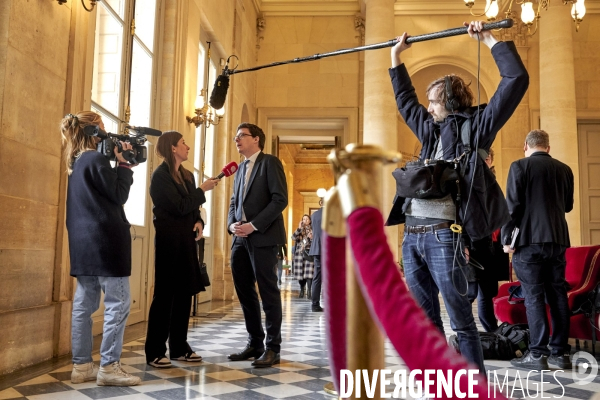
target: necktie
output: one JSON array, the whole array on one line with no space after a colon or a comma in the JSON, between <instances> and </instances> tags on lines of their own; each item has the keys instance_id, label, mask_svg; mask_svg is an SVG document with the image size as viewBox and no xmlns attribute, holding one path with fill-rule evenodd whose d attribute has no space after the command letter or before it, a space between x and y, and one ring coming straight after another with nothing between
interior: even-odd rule
<instances>
[{"instance_id":1,"label":"necktie","mask_svg":"<svg viewBox=\"0 0 600 400\"><path fill-rule=\"evenodd\" d=\"M240 169L237 171L240 175L240 183L236 201L236 221L242 221L243 215L242 209L243 205L243 200L245 188L245 181L246 169L248 161L249 160L245 160L242 164Z\"/></svg>"}]
</instances>

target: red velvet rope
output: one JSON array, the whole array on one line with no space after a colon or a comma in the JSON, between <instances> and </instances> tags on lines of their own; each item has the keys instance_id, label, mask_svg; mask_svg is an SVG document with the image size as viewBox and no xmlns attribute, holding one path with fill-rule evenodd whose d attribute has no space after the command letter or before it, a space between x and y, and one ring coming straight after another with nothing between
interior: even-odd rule
<instances>
[{"instance_id":1,"label":"red velvet rope","mask_svg":"<svg viewBox=\"0 0 600 400\"><path fill-rule=\"evenodd\" d=\"M417 304L408 291L390 251L383 228L384 222L381 213L375 208L365 207L354 211L348 219L348 229L356 262L355 266L362 291L372 314L376 316L383 329L409 369L452 370L454 373L462 369L478 369L470 364L447 345L446 340ZM481 375L477 378L478 384L474 386L473 391L478 394L480 399L488 398L487 380ZM468 384L467 375L461 375L460 386L462 391L466 391ZM498 398L505 399L502 395L497 394Z\"/></svg>"},{"instance_id":2,"label":"red velvet rope","mask_svg":"<svg viewBox=\"0 0 600 400\"><path fill-rule=\"evenodd\" d=\"M324 250L322 253L322 268L324 288L325 312L325 318L327 337L330 369L336 390L340 393L340 370L347 368L346 357L346 252L345 244L346 238L329 237L323 230L322 242L324 246Z\"/></svg>"}]
</instances>

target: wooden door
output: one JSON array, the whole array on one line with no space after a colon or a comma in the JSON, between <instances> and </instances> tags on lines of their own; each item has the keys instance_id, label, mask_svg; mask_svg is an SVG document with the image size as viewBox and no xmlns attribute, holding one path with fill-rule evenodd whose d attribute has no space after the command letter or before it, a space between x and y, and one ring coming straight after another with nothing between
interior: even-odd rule
<instances>
[{"instance_id":1,"label":"wooden door","mask_svg":"<svg viewBox=\"0 0 600 400\"><path fill-rule=\"evenodd\" d=\"M578 124L580 172L581 219L581 230L582 244L587 245L600 243L600 123Z\"/></svg>"}]
</instances>

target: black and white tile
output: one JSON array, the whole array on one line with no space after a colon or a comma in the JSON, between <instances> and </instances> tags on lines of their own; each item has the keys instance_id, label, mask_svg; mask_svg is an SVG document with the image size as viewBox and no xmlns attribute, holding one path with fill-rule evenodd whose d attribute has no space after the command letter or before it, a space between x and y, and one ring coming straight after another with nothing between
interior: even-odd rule
<instances>
[{"instance_id":1,"label":"black and white tile","mask_svg":"<svg viewBox=\"0 0 600 400\"><path fill-rule=\"evenodd\" d=\"M144 338L127 343L124 347L122 361L124 369L142 379L142 384L132 387L98 387L94 382L75 384L70 383L71 369L69 365L0 391L0 400L26 399L37 400L78 400L101 399L137 400L148 399L162 400L197 399L257 400L280 399L297 400L334 399L323 390L324 385L331 381L327 356L324 317L324 313L312 313L310 300L297 298L298 284L288 278L282 288L284 316L282 332L281 364L273 368L259 369L252 368L250 361L230 362L226 356L244 347L247 338L241 309L237 302L217 309L205 316L192 318L188 337L190 345L204 358L202 363L173 362L174 368L160 371L145 364ZM527 371L513 368L508 361L498 361L490 360L485 363L489 371L495 371L499 383L506 382L504 392L508 391L516 398L541 397L539 379L524 381ZM568 399L589 399L600 390L600 377L596 377L595 381L584 386L575 385L570 372L556 372L556 378L545 378L543 388L544 397ZM394 370L407 368L390 343L385 344L385 358L386 368ZM447 334L452 334L447 314L443 315ZM93 360L99 361L99 354ZM522 382L517 378L518 372Z\"/></svg>"}]
</instances>

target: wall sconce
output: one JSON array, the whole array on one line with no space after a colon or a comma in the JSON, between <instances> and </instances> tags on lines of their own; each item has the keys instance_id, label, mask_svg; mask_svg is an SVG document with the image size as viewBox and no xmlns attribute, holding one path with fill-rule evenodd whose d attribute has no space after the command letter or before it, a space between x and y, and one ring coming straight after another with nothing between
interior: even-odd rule
<instances>
[{"instance_id":1,"label":"wall sconce","mask_svg":"<svg viewBox=\"0 0 600 400\"><path fill-rule=\"evenodd\" d=\"M533 7L533 0L510 0L508 8L505 13L507 18L512 18L513 11L512 10L513 3L521 6L521 21L527 26L529 36L533 36L537 31L541 8L547 10L551 0L537 0L537 13ZM471 15L478 16L486 15L488 21L495 21L499 11L498 0L486 0L486 8L483 14L479 15L473 13L472 8L476 0L464 0L466 6L469 7ZM576 25L576 31L578 32L579 25L582 21L586 11L584 0L562 0L563 5L572 4L571 11L571 15ZM530 29L535 21L535 28L532 34Z\"/></svg>"},{"instance_id":2,"label":"wall sconce","mask_svg":"<svg viewBox=\"0 0 600 400\"><path fill-rule=\"evenodd\" d=\"M212 125L218 125L223 116L225 111L224 107L216 111L205 102L205 94L207 93L207 89L202 89L199 95L196 100L194 113L196 113L194 117L185 116L188 123L193 123L198 129L203 123L207 129Z\"/></svg>"},{"instance_id":3,"label":"wall sconce","mask_svg":"<svg viewBox=\"0 0 600 400\"><path fill-rule=\"evenodd\" d=\"M324 198L327 192L328 191L324 188L319 188L316 193L319 198Z\"/></svg>"},{"instance_id":4,"label":"wall sconce","mask_svg":"<svg viewBox=\"0 0 600 400\"><path fill-rule=\"evenodd\" d=\"M208 102L205 100L208 93L208 87L210 67L211 50L210 48L211 42L207 42L208 46L206 56L206 77L204 81L204 85L195 101L194 109L195 116L193 117L186 116L187 123L193 123L197 128L203 125L208 128L212 125L218 125L225 112L225 108L224 105L221 109L215 110L209 106Z\"/></svg>"},{"instance_id":5,"label":"wall sconce","mask_svg":"<svg viewBox=\"0 0 600 400\"><path fill-rule=\"evenodd\" d=\"M85 0L81 0L82 5L84 9L88 12L92 12L93 10L96 5L97 1L102 1L100 0L89 0L90 2L90 8L87 7L84 1ZM59 4L60 5L61 5L67 2L67 0L57 0Z\"/></svg>"}]
</instances>

